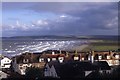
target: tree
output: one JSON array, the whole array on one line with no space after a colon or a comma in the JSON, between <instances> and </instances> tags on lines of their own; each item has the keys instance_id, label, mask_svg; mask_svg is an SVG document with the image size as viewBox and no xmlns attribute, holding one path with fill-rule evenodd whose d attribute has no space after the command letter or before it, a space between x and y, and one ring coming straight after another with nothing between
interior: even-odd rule
<instances>
[{"instance_id":1,"label":"tree","mask_svg":"<svg viewBox=\"0 0 120 80\"><path fill-rule=\"evenodd\" d=\"M112 71L111 76L113 78L120 78L120 66L115 67Z\"/></svg>"},{"instance_id":2,"label":"tree","mask_svg":"<svg viewBox=\"0 0 120 80\"><path fill-rule=\"evenodd\" d=\"M34 79L43 77L43 69L39 68L31 67L29 68L27 68L26 71L26 75L24 75L28 78L34 78Z\"/></svg>"}]
</instances>

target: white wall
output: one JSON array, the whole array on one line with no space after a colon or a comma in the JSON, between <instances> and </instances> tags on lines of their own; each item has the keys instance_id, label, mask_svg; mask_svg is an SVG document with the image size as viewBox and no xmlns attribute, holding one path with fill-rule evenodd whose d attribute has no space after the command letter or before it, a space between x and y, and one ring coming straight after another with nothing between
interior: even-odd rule
<instances>
[{"instance_id":1,"label":"white wall","mask_svg":"<svg viewBox=\"0 0 120 80\"><path fill-rule=\"evenodd\" d=\"M11 61L13 60L8 59L10 58L4 57L1 61L1 68L10 68L11 64Z\"/></svg>"},{"instance_id":2,"label":"white wall","mask_svg":"<svg viewBox=\"0 0 120 80\"><path fill-rule=\"evenodd\" d=\"M18 64L18 71L21 75L25 75L25 72L27 68L32 66L32 64Z\"/></svg>"}]
</instances>

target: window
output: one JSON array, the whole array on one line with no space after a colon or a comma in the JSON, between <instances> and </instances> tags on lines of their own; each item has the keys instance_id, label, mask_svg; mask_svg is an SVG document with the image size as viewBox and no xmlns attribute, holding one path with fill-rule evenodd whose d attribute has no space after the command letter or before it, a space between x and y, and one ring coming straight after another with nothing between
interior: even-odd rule
<instances>
[{"instance_id":1,"label":"window","mask_svg":"<svg viewBox=\"0 0 120 80\"><path fill-rule=\"evenodd\" d=\"M58 59L61 64L64 60L64 57L59 57Z\"/></svg>"},{"instance_id":2,"label":"window","mask_svg":"<svg viewBox=\"0 0 120 80\"><path fill-rule=\"evenodd\" d=\"M23 69L26 69L27 67L28 66L23 66L22 70Z\"/></svg>"},{"instance_id":3,"label":"window","mask_svg":"<svg viewBox=\"0 0 120 80\"><path fill-rule=\"evenodd\" d=\"M48 71L47 67L45 67L45 71Z\"/></svg>"},{"instance_id":4,"label":"window","mask_svg":"<svg viewBox=\"0 0 120 80\"><path fill-rule=\"evenodd\" d=\"M107 55L107 59L110 59L112 57L109 55Z\"/></svg>"},{"instance_id":5,"label":"window","mask_svg":"<svg viewBox=\"0 0 120 80\"><path fill-rule=\"evenodd\" d=\"M79 57L75 56L77 57L74 57L74 60L79 60Z\"/></svg>"},{"instance_id":6,"label":"window","mask_svg":"<svg viewBox=\"0 0 120 80\"><path fill-rule=\"evenodd\" d=\"M47 59L49 63L51 60L50 58Z\"/></svg>"},{"instance_id":7,"label":"window","mask_svg":"<svg viewBox=\"0 0 120 80\"><path fill-rule=\"evenodd\" d=\"M20 65L19 69L23 69Z\"/></svg>"},{"instance_id":8,"label":"window","mask_svg":"<svg viewBox=\"0 0 120 80\"><path fill-rule=\"evenodd\" d=\"M40 58L39 61L40 62L44 62L44 58Z\"/></svg>"},{"instance_id":9,"label":"window","mask_svg":"<svg viewBox=\"0 0 120 80\"><path fill-rule=\"evenodd\" d=\"M99 55L98 58L100 61L102 59L102 55Z\"/></svg>"},{"instance_id":10,"label":"window","mask_svg":"<svg viewBox=\"0 0 120 80\"><path fill-rule=\"evenodd\" d=\"M28 63L30 61L27 59L23 59L23 63Z\"/></svg>"},{"instance_id":11,"label":"window","mask_svg":"<svg viewBox=\"0 0 120 80\"><path fill-rule=\"evenodd\" d=\"M119 59L119 55L116 54L115 57L117 59Z\"/></svg>"}]
</instances>

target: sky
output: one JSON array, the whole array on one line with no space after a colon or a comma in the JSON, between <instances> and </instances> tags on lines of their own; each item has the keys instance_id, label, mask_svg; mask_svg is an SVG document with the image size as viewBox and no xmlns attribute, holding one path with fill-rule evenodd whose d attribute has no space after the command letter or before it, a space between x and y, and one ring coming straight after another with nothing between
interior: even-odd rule
<instances>
[{"instance_id":1,"label":"sky","mask_svg":"<svg viewBox=\"0 0 120 80\"><path fill-rule=\"evenodd\" d=\"M2 5L2 36L25 36L52 35L117 35L118 33L118 3L116 2L3 2Z\"/></svg>"}]
</instances>

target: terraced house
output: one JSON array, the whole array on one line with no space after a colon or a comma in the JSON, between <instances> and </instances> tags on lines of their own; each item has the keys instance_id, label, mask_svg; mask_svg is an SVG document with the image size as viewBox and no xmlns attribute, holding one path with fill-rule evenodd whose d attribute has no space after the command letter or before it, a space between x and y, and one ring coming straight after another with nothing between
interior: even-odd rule
<instances>
[{"instance_id":1,"label":"terraced house","mask_svg":"<svg viewBox=\"0 0 120 80\"><path fill-rule=\"evenodd\" d=\"M115 66L120 64L120 56L119 52L111 51L97 51L81 52L73 51L69 52L71 51L51 50L46 50L48 51L44 51L40 53L27 53L29 52L24 53L21 55L16 56L12 58L13 62L12 60L12 66L15 72L17 72L21 74L21 75L25 75L25 72L28 67L32 67L45 68L46 64L54 61L59 61L57 62L62 63L70 61L80 61L78 62L85 61L91 61L89 62L93 63L97 61L103 61L107 62L109 66Z\"/></svg>"}]
</instances>

